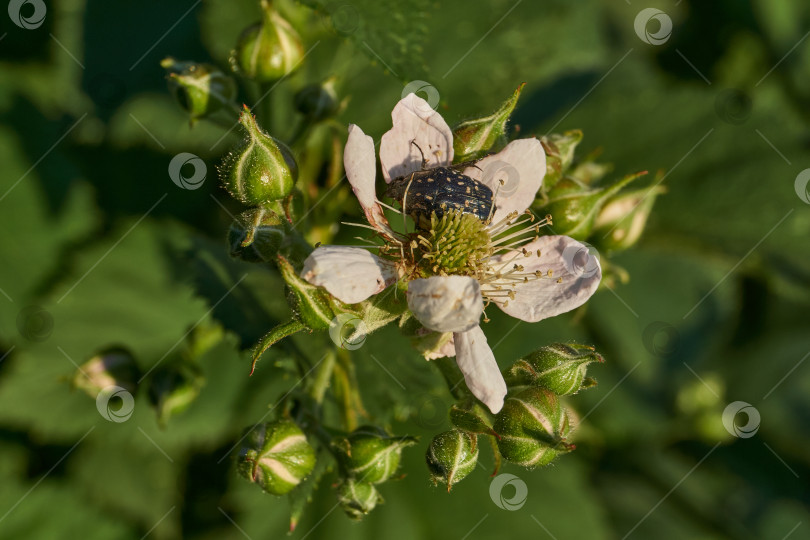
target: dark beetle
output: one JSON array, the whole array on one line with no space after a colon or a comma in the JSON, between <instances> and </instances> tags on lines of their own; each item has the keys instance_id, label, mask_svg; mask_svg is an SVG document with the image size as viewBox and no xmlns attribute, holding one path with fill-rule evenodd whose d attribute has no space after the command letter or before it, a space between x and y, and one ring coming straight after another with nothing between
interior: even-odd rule
<instances>
[{"instance_id":1,"label":"dark beetle","mask_svg":"<svg viewBox=\"0 0 810 540\"><path fill-rule=\"evenodd\" d=\"M412 218L416 224L422 228L430 223L431 213L440 218L449 211L472 214L482 221L486 221L490 215L493 203L493 192L489 187L465 175L450 167L436 167L418 171L393 179L389 185L385 195L399 202L404 212Z\"/></svg>"}]
</instances>

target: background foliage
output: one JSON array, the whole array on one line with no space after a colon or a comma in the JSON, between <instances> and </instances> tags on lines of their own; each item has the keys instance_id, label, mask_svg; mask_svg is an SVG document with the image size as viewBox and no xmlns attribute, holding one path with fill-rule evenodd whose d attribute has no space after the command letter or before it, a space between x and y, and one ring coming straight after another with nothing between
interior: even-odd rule
<instances>
[{"instance_id":1,"label":"background foliage","mask_svg":"<svg viewBox=\"0 0 810 540\"><path fill-rule=\"evenodd\" d=\"M583 311L532 326L494 317L487 331L502 365L546 342L576 339L596 345L608 362L591 370L601 384L574 400L584 418L577 450L545 470L505 469L528 483L528 503L518 512L503 511L489 499L489 462L448 494L429 485L423 462L424 437L446 424L443 406L451 401L436 371L413 353L394 328L373 336L354 354L369 412L398 431L424 436L421 445L404 451L404 478L381 488L387 502L358 525L335 511L334 495L325 482L293 537L409 538L488 537L506 531L519 537L590 538L769 538L807 537L810 423L810 302L810 208L794 193L794 179L810 160L810 6L799 0L632 2L609 0L468 3L307 0L319 12L303 31L311 48L306 68L267 98L278 104L277 130L290 120L282 107L296 87L341 73L343 94L352 98L340 121L358 123L376 139L390 126L389 111L410 79L429 80L441 93L441 111L450 124L491 110L524 81L528 83L512 122L524 135L583 128L583 153L601 147L618 172L664 169L668 193L660 198L641 244L615 259L630 272L631 282L599 293ZM3 16L0 43L0 456L0 536L4 538L210 538L275 538L287 529L288 506L236 477L226 456L243 426L256 422L295 379L286 368L283 346L249 379L247 347L287 313L275 272L228 259L223 235L238 207L214 181L214 166L236 138L217 124L201 122L192 129L166 89L160 59L167 55L225 66L239 30L259 15L253 0L189 2L91 2L64 0L49 3L47 20L36 30L21 30ZM133 418L122 424L104 421L89 398L69 385L77 365L111 344L132 350L143 372L192 357L204 380L198 399L161 429L145 392L138 392ZM201 189L186 192L173 185L165 172L171 156L183 151L198 154L208 163L209 179ZM644 44L632 30L637 11L650 5L667 11L676 25L671 39L660 47ZM725 405L745 400L761 411L762 425L754 438L732 439L719 421ZM40 306L52 319L52 330L26 327L26 306ZM324 342L306 335L292 341L315 359Z\"/></svg>"}]
</instances>

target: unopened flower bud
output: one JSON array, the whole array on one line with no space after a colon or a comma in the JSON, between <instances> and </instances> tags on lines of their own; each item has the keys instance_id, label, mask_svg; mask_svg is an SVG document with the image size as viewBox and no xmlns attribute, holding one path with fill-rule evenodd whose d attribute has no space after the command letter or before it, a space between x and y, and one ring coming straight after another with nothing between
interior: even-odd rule
<instances>
[{"instance_id":1,"label":"unopened flower bud","mask_svg":"<svg viewBox=\"0 0 810 540\"><path fill-rule=\"evenodd\" d=\"M204 383L204 377L194 367L187 365L177 365L158 370L152 375L149 390L149 397L156 410L159 424L166 426L169 418L186 410L197 398Z\"/></svg>"},{"instance_id":2,"label":"unopened flower bud","mask_svg":"<svg viewBox=\"0 0 810 540\"><path fill-rule=\"evenodd\" d=\"M337 492L339 504L346 514L352 519L359 520L372 511L377 505L384 502L376 487L372 484L364 482L359 482L350 478L342 482L338 488Z\"/></svg>"},{"instance_id":3,"label":"unopened flower bud","mask_svg":"<svg viewBox=\"0 0 810 540\"><path fill-rule=\"evenodd\" d=\"M80 389L95 399L102 390L108 387L117 386L126 389L131 395L135 393L140 376L137 364L131 353L124 349L116 347L104 350L100 352L79 367L73 378L73 386Z\"/></svg>"},{"instance_id":4,"label":"unopened flower bud","mask_svg":"<svg viewBox=\"0 0 810 540\"><path fill-rule=\"evenodd\" d=\"M436 435L431 442L426 453L426 461L431 474L431 478L434 483L442 482L446 484L449 492L453 485L459 482L473 471L477 464L479 451L476 436L464 431L455 429Z\"/></svg>"},{"instance_id":5,"label":"unopened flower bud","mask_svg":"<svg viewBox=\"0 0 810 540\"><path fill-rule=\"evenodd\" d=\"M449 414L451 423L455 428L472 433L494 435L489 414L483 407L476 402L472 402L455 404L450 408Z\"/></svg>"},{"instance_id":6,"label":"unopened flower bud","mask_svg":"<svg viewBox=\"0 0 810 540\"><path fill-rule=\"evenodd\" d=\"M277 262L280 273L287 284L287 300L295 318L311 330L324 330L329 329L330 325L337 314L347 312L346 306L332 296L324 289L313 285L301 278L286 258L279 256Z\"/></svg>"},{"instance_id":7,"label":"unopened flower bud","mask_svg":"<svg viewBox=\"0 0 810 540\"><path fill-rule=\"evenodd\" d=\"M179 62L169 56L161 62L161 66L167 70L168 74L169 85L175 94L181 106L190 113L192 120L198 119L213 113L223 108L232 106L237 92L235 81L216 67L209 64L189 62Z\"/></svg>"},{"instance_id":8,"label":"unopened flower bud","mask_svg":"<svg viewBox=\"0 0 810 540\"><path fill-rule=\"evenodd\" d=\"M649 216L657 196L666 191L663 186L655 185L655 186L617 195L608 201L601 210L594 223L593 238L598 247L606 251L620 251L632 247L640 238L644 230Z\"/></svg>"},{"instance_id":9,"label":"unopened flower bud","mask_svg":"<svg viewBox=\"0 0 810 540\"><path fill-rule=\"evenodd\" d=\"M246 106L238 120L246 131L246 137L239 147L227 155L219 169L220 177L224 185L233 197L248 205L257 206L284 198L292 191L298 174L297 165L291 151L284 144L263 132Z\"/></svg>"},{"instance_id":10,"label":"unopened flower bud","mask_svg":"<svg viewBox=\"0 0 810 540\"><path fill-rule=\"evenodd\" d=\"M262 21L245 29L239 39L232 57L232 63L236 69L248 77L262 83L273 82L291 73L300 65L305 53L300 37L287 20L282 17L272 6L270 0L262 0Z\"/></svg>"},{"instance_id":11,"label":"unopened flower bud","mask_svg":"<svg viewBox=\"0 0 810 540\"><path fill-rule=\"evenodd\" d=\"M237 457L237 470L243 477L259 485L264 491L276 495L282 495L289 492L311 473L315 466L316 458L314 449L308 442L304 433L293 421L286 420L264 423L249 429L242 442L242 446Z\"/></svg>"},{"instance_id":12,"label":"unopened flower bud","mask_svg":"<svg viewBox=\"0 0 810 540\"><path fill-rule=\"evenodd\" d=\"M543 181L544 189L548 190L552 188L561 180L565 173L572 164L576 147L582 139L583 135L582 130L574 130L559 134L553 134L540 138L546 154L547 171Z\"/></svg>"},{"instance_id":13,"label":"unopened flower bud","mask_svg":"<svg viewBox=\"0 0 810 540\"><path fill-rule=\"evenodd\" d=\"M411 437L391 437L382 429L372 426L362 426L354 431L347 437L337 439L332 443L343 467L347 474L358 482L375 484L384 482L393 476L399 466L402 448L413 444L417 441Z\"/></svg>"},{"instance_id":14,"label":"unopened flower bud","mask_svg":"<svg viewBox=\"0 0 810 540\"><path fill-rule=\"evenodd\" d=\"M286 222L275 213L265 208L255 208L239 214L231 225L228 232L228 240L231 256L250 262L260 262L273 260L278 254L287 232Z\"/></svg>"},{"instance_id":15,"label":"unopened flower bud","mask_svg":"<svg viewBox=\"0 0 810 540\"><path fill-rule=\"evenodd\" d=\"M294 104L297 110L313 121L317 122L334 116L340 106L335 88L336 79L333 77L321 83L308 85L297 92L294 98Z\"/></svg>"},{"instance_id":16,"label":"unopened flower bud","mask_svg":"<svg viewBox=\"0 0 810 540\"><path fill-rule=\"evenodd\" d=\"M508 384L537 386L548 389L558 395L574 394L584 387L587 370L587 365L593 362L604 362L603 358L590 347L574 344L563 344L557 343L537 350L524 357L511 366L506 376Z\"/></svg>"},{"instance_id":17,"label":"unopened flower bud","mask_svg":"<svg viewBox=\"0 0 810 540\"><path fill-rule=\"evenodd\" d=\"M637 173L623 178L612 185L599 188L594 188L580 184L571 179L565 178L558 182L548 195L548 200L534 206L537 211L553 216L555 234L566 235L578 240L585 240L592 232L596 218L607 201L629 183L646 173Z\"/></svg>"},{"instance_id":18,"label":"unopened flower bud","mask_svg":"<svg viewBox=\"0 0 810 540\"><path fill-rule=\"evenodd\" d=\"M543 466L549 463L560 454L572 450L573 446L564 441L570 431L569 418L558 397L551 391L534 387L526 389L515 396L507 398L502 409L496 416L494 427L499 436L497 440L498 447L504 459L512 463L527 467Z\"/></svg>"},{"instance_id":19,"label":"unopened flower bud","mask_svg":"<svg viewBox=\"0 0 810 540\"><path fill-rule=\"evenodd\" d=\"M522 83L508 100L503 103L499 109L489 116L464 122L458 125L453 131L453 141L455 158L459 161L465 161L479 157L484 154L495 144L499 137L505 136L506 126L510 116L514 110L525 83Z\"/></svg>"}]
</instances>

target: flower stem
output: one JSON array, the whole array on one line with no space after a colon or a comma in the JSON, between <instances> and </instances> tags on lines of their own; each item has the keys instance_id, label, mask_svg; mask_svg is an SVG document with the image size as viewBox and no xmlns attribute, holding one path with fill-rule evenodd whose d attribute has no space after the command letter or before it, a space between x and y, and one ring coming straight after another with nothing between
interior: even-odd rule
<instances>
[{"instance_id":1,"label":"flower stem","mask_svg":"<svg viewBox=\"0 0 810 540\"><path fill-rule=\"evenodd\" d=\"M336 360L336 355L334 350L329 350L316 369L314 381L310 390L310 394L318 405L322 405L326 391L330 385L330 381L334 371Z\"/></svg>"}]
</instances>

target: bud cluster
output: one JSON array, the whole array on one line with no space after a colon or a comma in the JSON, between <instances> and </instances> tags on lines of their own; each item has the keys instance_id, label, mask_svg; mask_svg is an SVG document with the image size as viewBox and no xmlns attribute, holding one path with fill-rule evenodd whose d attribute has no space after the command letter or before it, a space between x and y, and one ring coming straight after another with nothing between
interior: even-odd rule
<instances>
[{"instance_id":1,"label":"bud cluster","mask_svg":"<svg viewBox=\"0 0 810 540\"><path fill-rule=\"evenodd\" d=\"M559 455L573 450L574 445L567 441L572 429L571 414L564 405L561 398L595 385L595 381L586 377L587 366L591 363L605 361L592 347L571 343L567 344L557 343L539 349L518 360L503 373L509 388L509 394L501 411L496 415L493 428L501 457L512 463L528 467L546 465Z\"/></svg>"}]
</instances>

